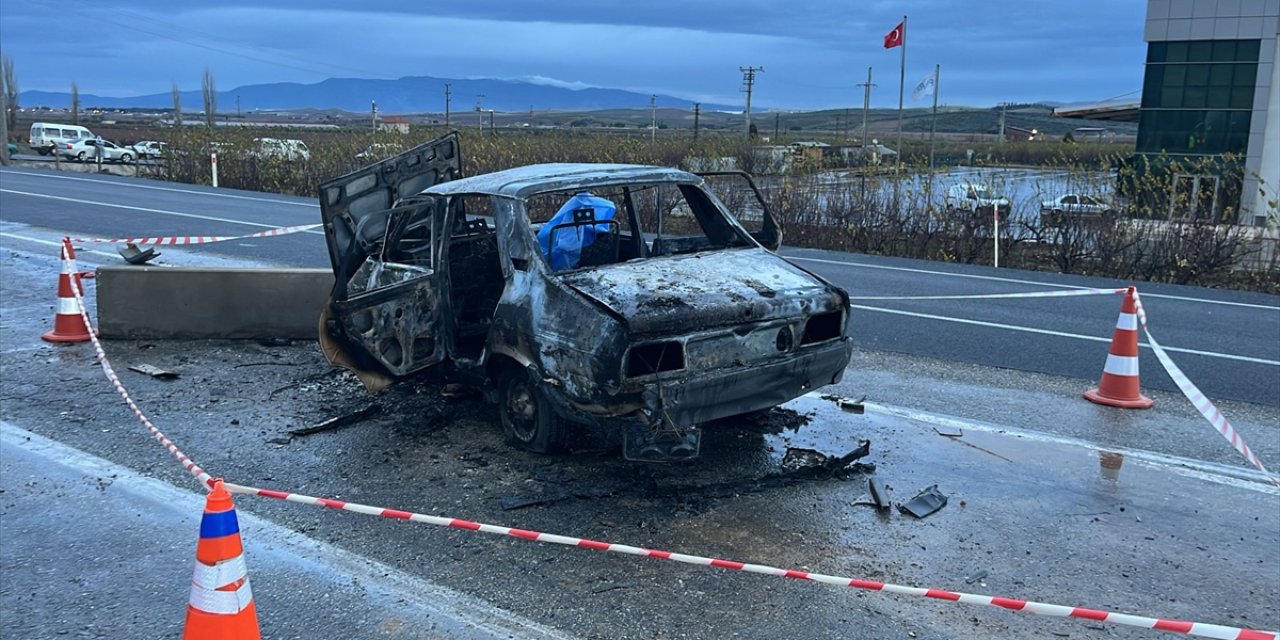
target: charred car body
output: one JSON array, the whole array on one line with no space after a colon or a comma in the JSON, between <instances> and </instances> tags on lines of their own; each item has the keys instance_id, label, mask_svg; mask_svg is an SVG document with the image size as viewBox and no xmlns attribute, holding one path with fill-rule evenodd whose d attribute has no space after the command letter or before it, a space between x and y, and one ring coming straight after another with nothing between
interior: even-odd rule
<instances>
[{"instance_id":1,"label":"charred car body","mask_svg":"<svg viewBox=\"0 0 1280 640\"><path fill-rule=\"evenodd\" d=\"M484 386L498 406L505 431L518 446L551 453L567 445L578 424L620 428L626 458L663 460L697 456L700 425L716 419L764 410L839 379L851 356L848 296L843 290L775 255L781 233L746 173L703 177L675 169L635 165L543 164L461 179L457 135L449 135L320 186L322 214L335 277L333 294L321 320L321 344L330 362L355 370L372 393L399 379L433 367ZM710 181L735 180L746 187L724 192L728 201L743 201L734 218Z\"/></svg>"}]
</instances>

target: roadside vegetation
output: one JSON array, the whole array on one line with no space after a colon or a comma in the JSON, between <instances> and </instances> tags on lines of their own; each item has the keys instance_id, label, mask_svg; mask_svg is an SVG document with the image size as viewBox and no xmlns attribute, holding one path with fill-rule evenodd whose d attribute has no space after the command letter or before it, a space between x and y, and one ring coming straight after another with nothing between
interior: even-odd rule
<instances>
[{"instance_id":1,"label":"roadside vegetation","mask_svg":"<svg viewBox=\"0 0 1280 640\"><path fill-rule=\"evenodd\" d=\"M1038 188L1046 199L1062 190L1110 198L1113 191L1147 196L1115 198L1109 211L1095 215L1041 217L1039 198L1016 200L1000 215L1000 266L1126 279L1233 288L1280 293L1280 248L1276 239L1277 207L1272 202L1265 227L1235 225L1235 210L1174 216L1169 212L1192 212L1190 194L1170 192L1153 170L1129 165L1133 146L1113 143L1013 142L1002 144L947 141L934 146L935 167L963 167L998 194L1006 192L1009 166L1029 166L1057 177ZM884 168L861 171L835 168L831 160L796 163L787 175L758 178L771 208L783 225L786 245L975 264L991 264L995 252L991 211L947 211L939 195L954 179L928 172L928 142L912 141L903 147L907 168L900 179ZM177 182L211 183L210 152L217 149L220 186L314 197L321 183L445 133L443 128L415 127L409 135L348 131L188 127L145 136L167 142L173 151L156 165L139 167L141 172ZM613 132L531 129L490 131L462 130L463 175L473 175L521 165L546 162L609 162L709 168L714 159L732 158L737 167L754 172L764 165L739 133L703 132L695 142L687 132ZM255 137L301 138L312 151L308 161L254 155ZM1168 159L1161 164L1174 173L1202 173ZM728 202L742 194L722 194Z\"/></svg>"}]
</instances>

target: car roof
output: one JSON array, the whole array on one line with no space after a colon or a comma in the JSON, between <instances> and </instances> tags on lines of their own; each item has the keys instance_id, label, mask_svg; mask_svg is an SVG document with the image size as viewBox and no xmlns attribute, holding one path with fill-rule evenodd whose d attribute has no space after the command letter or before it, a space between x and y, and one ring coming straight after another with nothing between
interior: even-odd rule
<instances>
[{"instance_id":1,"label":"car roof","mask_svg":"<svg viewBox=\"0 0 1280 640\"><path fill-rule=\"evenodd\" d=\"M626 164L574 163L548 163L524 166L438 184L426 189L422 193L440 195L474 193L522 198L537 193L639 183L697 184L703 181L697 175L674 168Z\"/></svg>"}]
</instances>

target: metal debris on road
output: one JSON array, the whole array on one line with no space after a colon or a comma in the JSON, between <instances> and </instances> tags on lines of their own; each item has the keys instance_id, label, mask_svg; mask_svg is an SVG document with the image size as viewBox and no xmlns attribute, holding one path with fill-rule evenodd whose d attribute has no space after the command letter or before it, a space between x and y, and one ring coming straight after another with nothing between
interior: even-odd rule
<instances>
[{"instance_id":1,"label":"metal debris on road","mask_svg":"<svg viewBox=\"0 0 1280 640\"><path fill-rule=\"evenodd\" d=\"M934 426L933 429L938 435L953 438L963 437L963 430L958 427L953 427L942 425L944 426Z\"/></svg>"},{"instance_id":2,"label":"metal debris on road","mask_svg":"<svg viewBox=\"0 0 1280 640\"><path fill-rule=\"evenodd\" d=\"M947 504L948 498L938 490L936 484L923 490L908 502L899 506L899 511L921 519L937 511Z\"/></svg>"},{"instance_id":3,"label":"metal debris on road","mask_svg":"<svg viewBox=\"0 0 1280 640\"><path fill-rule=\"evenodd\" d=\"M985 570L981 570L965 578L965 582L968 584L972 584L981 580L982 580L988 576L988 572Z\"/></svg>"},{"instance_id":4,"label":"metal debris on road","mask_svg":"<svg viewBox=\"0 0 1280 640\"><path fill-rule=\"evenodd\" d=\"M880 480L876 478L868 478L868 488L870 492L874 506L881 511L886 511L890 509L892 503L887 486Z\"/></svg>"},{"instance_id":5,"label":"metal debris on road","mask_svg":"<svg viewBox=\"0 0 1280 640\"><path fill-rule=\"evenodd\" d=\"M321 432L339 429L380 413L382 409L380 405L370 404L361 410L341 416L335 417L309 427L289 431L288 434L295 436L306 436Z\"/></svg>"},{"instance_id":6,"label":"metal debris on road","mask_svg":"<svg viewBox=\"0 0 1280 640\"><path fill-rule=\"evenodd\" d=\"M785 474L793 476L811 476L834 477L843 480L854 474L870 473L875 471L875 465L871 463L859 463L855 461L868 455L870 451L870 440L862 440L858 447L841 456L830 456L813 449L789 447L784 455L780 467Z\"/></svg>"},{"instance_id":7,"label":"metal debris on road","mask_svg":"<svg viewBox=\"0 0 1280 640\"><path fill-rule=\"evenodd\" d=\"M144 374L159 379L171 380L180 377L177 372L162 369L146 363L128 367L129 370Z\"/></svg>"},{"instance_id":8,"label":"metal debris on road","mask_svg":"<svg viewBox=\"0 0 1280 640\"><path fill-rule=\"evenodd\" d=\"M118 251L128 264L135 265L144 265L149 261L161 255L152 246L145 250L140 250L136 243L128 242L123 248L119 248Z\"/></svg>"}]
</instances>

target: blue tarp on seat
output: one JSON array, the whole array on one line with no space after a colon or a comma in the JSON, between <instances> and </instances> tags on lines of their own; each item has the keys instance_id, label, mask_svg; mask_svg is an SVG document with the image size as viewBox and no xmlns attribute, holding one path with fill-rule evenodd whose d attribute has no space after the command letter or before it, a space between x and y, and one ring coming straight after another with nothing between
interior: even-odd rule
<instances>
[{"instance_id":1,"label":"blue tarp on seat","mask_svg":"<svg viewBox=\"0 0 1280 640\"><path fill-rule=\"evenodd\" d=\"M574 222L574 211L585 208L594 210L594 218L598 221L607 221L613 219L617 209L615 204L606 199L584 192L571 197L538 232L537 238L542 254L548 258L554 271L576 268L579 262L582 249L593 243L597 234L608 234L612 225L607 223L599 224L584 224L572 227L565 227L555 231L555 247L550 246L552 230L562 224L570 224Z\"/></svg>"}]
</instances>

